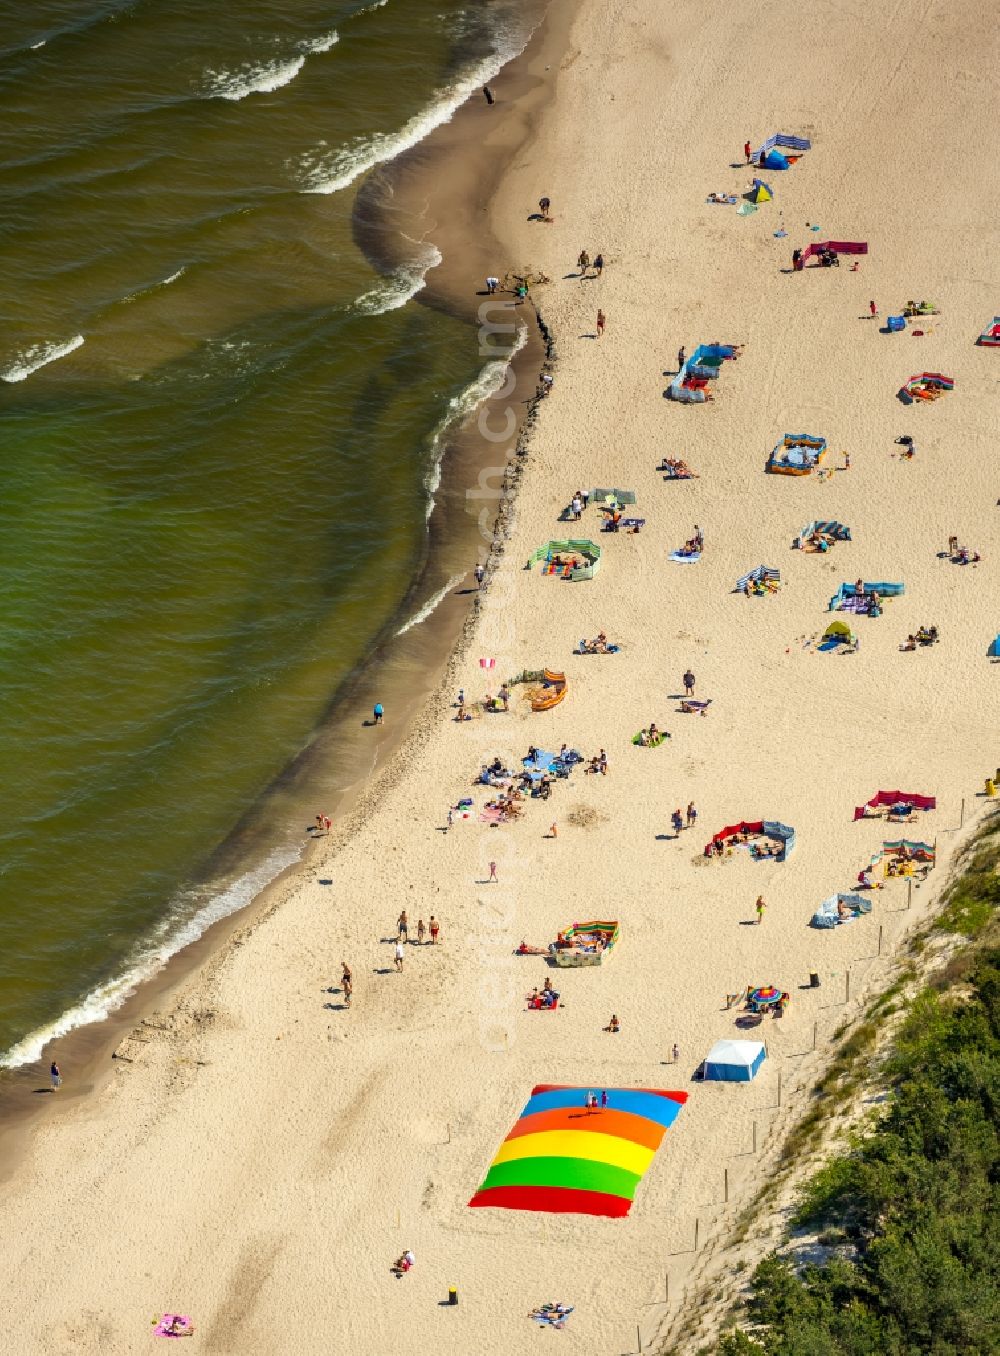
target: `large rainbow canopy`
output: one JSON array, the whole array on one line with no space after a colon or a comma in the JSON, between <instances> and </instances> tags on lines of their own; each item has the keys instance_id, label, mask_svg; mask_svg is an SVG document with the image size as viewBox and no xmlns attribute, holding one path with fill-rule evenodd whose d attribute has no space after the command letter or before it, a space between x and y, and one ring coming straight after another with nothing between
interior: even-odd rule
<instances>
[{"instance_id":1,"label":"large rainbow canopy","mask_svg":"<svg viewBox=\"0 0 1000 1356\"><path fill-rule=\"evenodd\" d=\"M687 1092L643 1089L607 1089L608 1107L587 1108L587 1097L594 1088L539 1084L498 1152L480 1188L469 1202L470 1206L622 1217L629 1213L636 1189L650 1164L666 1129L672 1125L687 1097Z\"/></svg>"}]
</instances>

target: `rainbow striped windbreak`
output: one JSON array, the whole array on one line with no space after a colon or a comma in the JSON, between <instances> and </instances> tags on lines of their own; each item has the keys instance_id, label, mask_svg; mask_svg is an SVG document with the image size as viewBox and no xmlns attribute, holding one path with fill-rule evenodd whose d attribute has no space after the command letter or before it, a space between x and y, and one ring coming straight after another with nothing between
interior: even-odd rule
<instances>
[{"instance_id":1,"label":"rainbow striped windbreak","mask_svg":"<svg viewBox=\"0 0 1000 1356\"><path fill-rule=\"evenodd\" d=\"M643 1089L607 1089L608 1107L587 1110L587 1093L602 1089L539 1084L498 1152L483 1183L468 1204L472 1206L623 1217L629 1213L636 1189L650 1164L666 1129L673 1123L687 1098L687 1092Z\"/></svg>"}]
</instances>

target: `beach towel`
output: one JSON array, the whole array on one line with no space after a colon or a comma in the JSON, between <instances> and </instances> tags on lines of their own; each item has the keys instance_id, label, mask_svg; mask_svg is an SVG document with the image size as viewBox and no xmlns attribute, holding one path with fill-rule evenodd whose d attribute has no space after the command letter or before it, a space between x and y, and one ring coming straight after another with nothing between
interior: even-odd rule
<instances>
[{"instance_id":1,"label":"beach towel","mask_svg":"<svg viewBox=\"0 0 1000 1356\"><path fill-rule=\"evenodd\" d=\"M695 563L701 559L701 552L686 554L678 550L671 553L669 559L677 563Z\"/></svg>"},{"instance_id":2,"label":"beach towel","mask_svg":"<svg viewBox=\"0 0 1000 1356\"><path fill-rule=\"evenodd\" d=\"M667 739L671 737L669 733L664 731L659 731L654 741L643 744L642 739L642 732L640 731L632 737L632 744L643 747L658 747Z\"/></svg>"},{"instance_id":3,"label":"beach towel","mask_svg":"<svg viewBox=\"0 0 1000 1356\"><path fill-rule=\"evenodd\" d=\"M192 1322L189 1316L180 1315L169 1313L164 1313L161 1319L154 1327L154 1336L168 1338L177 1338L193 1334ZM185 1332L175 1332L167 1331L174 1322L179 1322L184 1328Z\"/></svg>"},{"instance_id":4,"label":"beach towel","mask_svg":"<svg viewBox=\"0 0 1000 1356\"><path fill-rule=\"evenodd\" d=\"M574 1310L575 1306L566 1306L558 1303L541 1305L528 1316L541 1326L551 1326L561 1330L565 1325L566 1320Z\"/></svg>"}]
</instances>

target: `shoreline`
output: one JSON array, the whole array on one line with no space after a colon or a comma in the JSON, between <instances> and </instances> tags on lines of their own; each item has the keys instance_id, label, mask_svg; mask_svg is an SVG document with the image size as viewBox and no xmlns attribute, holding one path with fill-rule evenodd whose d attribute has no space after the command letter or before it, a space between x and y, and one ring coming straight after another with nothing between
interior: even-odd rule
<instances>
[{"instance_id":1,"label":"shoreline","mask_svg":"<svg viewBox=\"0 0 1000 1356\"><path fill-rule=\"evenodd\" d=\"M430 613L414 625L414 617L454 576L469 548L478 542L487 564L503 538L503 517L514 492L507 475L476 496L494 509L489 542L470 523L465 491L477 479L481 452L470 424L492 397L487 395L445 434L432 512L412 582L364 660L338 684L309 743L260 794L191 879L220 893L281 845L291 846L288 824L299 804L319 796L339 827L330 838L305 833L299 858L281 869L247 902L217 921L173 955L106 1016L46 1042L38 1060L0 1070L0 1183L15 1172L35 1122L47 1111L44 1098L27 1103L25 1090L47 1080L46 1066L57 1044L62 1062L76 1070L75 1090L59 1105L69 1107L98 1093L112 1077L116 1051L131 1030L177 1000L183 987L229 948L234 938L269 915L312 872L325 849L356 830L361 806L371 805L450 669L470 643L478 604L474 583L450 587ZM487 212L502 173L494 164L484 173L474 146L483 120L474 95L426 139L370 172L354 200L356 240L369 262L388 274L406 260L403 229L415 221L432 233L443 257L411 304L430 305L474 323L478 288L469 286L500 247L480 234L471 247L473 220ZM530 400L547 353L544 332L532 305L517 320L526 327L526 343L510 357L514 401L523 403L515 430L499 447L509 473L533 416ZM526 69L560 41L563 29L552 30L552 9L569 12L571 0L551 0L523 51L505 65L491 83L513 103L537 98L541 82ZM376 763L365 769L371 742L361 730L373 690L392 715L373 756L386 767L371 780ZM450 185L441 205L427 190L447 162ZM506 141L510 153L529 131L522 120ZM282 813L286 828L278 837L265 819ZM336 762L339 776L330 787L328 769ZM503 104L487 110L495 119Z\"/></svg>"}]
</instances>

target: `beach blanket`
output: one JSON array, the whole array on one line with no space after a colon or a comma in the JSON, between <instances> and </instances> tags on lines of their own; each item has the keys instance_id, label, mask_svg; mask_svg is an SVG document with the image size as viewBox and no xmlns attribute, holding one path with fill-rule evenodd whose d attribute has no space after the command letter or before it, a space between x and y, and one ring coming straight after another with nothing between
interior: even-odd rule
<instances>
[{"instance_id":1,"label":"beach blanket","mask_svg":"<svg viewBox=\"0 0 1000 1356\"><path fill-rule=\"evenodd\" d=\"M671 737L669 733L664 731L659 731L653 741L647 741L643 744L643 732L640 731L632 737L632 741L633 745L653 748L658 747L667 739Z\"/></svg>"},{"instance_id":2,"label":"beach blanket","mask_svg":"<svg viewBox=\"0 0 1000 1356\"><path fill-rule=\"evenodd\" d=\"M190 1316L179 1315L165 1312L154 1328L154 1336L168 1338L177 1338L192 1335L194 1330ZM173 1332L168 1330L175 1322L183 1325L184 1331L180 1332Z\"/></svg>"},{"instance_id":3,"label":"beach blanket","mask_svg":"<svg viewBox=\"0 0 1000 1356\"><path fill-rule=\"evenodd\" d=\"M680 550L676 550L670 554L670 560L679 563L695 563L701 559L701 552L687 554Z\"/></svg>"},{"instance_id":4,"label":"beach blanket","mask_svg":"<svg viewBox=\"0 0 1000 1356\"><path fill-rule=\"evenodd\" d=\"M623 1218L629 1213L637 1187L650 1166L666 1131L674 1122L688 1096L687 1092L629 1088L608 1088L541 1084L534 1087L525 1108L498 1150L482 1184L469 1202L469 1206ZM592 1104L600 1092L604 1105Z\"/></svg>"},{"instance_id":5,"label":"beach blanket","mask_svg":"<svg viewBox=\"0 0 1000 1356\"><path fill-rule=\"evenodd\" d=\"M557 1303L546 1303L533 1310L529 1316L533 1321L543 1326L551 1326L561 1330L565 1325L566 1320L574 1310L575 1306L568 1306Z\"/></svg>"}]
</instances>

